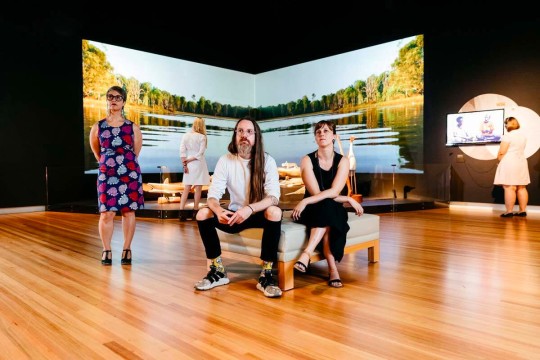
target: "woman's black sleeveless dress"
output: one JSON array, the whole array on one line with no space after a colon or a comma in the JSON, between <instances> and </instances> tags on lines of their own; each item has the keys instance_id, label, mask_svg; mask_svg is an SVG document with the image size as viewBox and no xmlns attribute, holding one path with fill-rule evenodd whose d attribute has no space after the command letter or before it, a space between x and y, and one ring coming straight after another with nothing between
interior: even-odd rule
<instances>
[{"instance_id":1,"label":"woman's black sleeveless dress","mask_svg":"<svg viewBox=\"0 0 540 360\"><path fill-rule=\"evenodd\" d=\"M348 224L348 213L343 204L337 202L332 199L325 199L317 203L307 205L297 222L306 225L309 237L310 228L330 226L330 249L337 262L341 261L344 253L344 249L346 242L346 235L350 228ZM313 166L313 170L318 182L320 190L329 189L336 174L342 155L334 152L334 158L332 166L328 171L321 169L316 155L317 151L308 154ZM319 251L322 251L322 240L317 247ZM303 198L311 196L307 189ZM346 186L341 193L346 193Z\"/></svg>"}]
</instances>

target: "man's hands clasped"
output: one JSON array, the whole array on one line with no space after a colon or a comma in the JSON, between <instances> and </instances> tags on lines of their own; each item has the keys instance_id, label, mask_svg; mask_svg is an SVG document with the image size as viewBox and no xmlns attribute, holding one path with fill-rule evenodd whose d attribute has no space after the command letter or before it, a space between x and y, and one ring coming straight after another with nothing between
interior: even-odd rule
<instances>
[{"instance_id":1,"label":"man's hands clasped","mask_svg":"<svg viewBox=\"0 0 540 360\"><path fill-rule=\"evenodd\" d=\"M234 212L226 209L222 211L218 214L218 219L220 223L225 223L229 225L240 224L249 218L253 213L253 209L249 206L245 206Z\"/></svg>"}]
</instances>

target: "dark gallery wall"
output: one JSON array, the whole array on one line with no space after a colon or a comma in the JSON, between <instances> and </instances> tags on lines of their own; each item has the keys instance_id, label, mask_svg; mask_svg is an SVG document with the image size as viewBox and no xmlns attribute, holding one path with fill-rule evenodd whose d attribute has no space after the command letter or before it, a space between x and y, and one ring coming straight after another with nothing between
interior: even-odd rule
<instances>
[{"instance_id":1,"label":"dark gallery wall","mask_svg":"<svg viewBox=\"0 0 540 360\"><path fill-rule=\"evenodd\" d=\"M0 103L0 147L2 155L0 162L0 207L13 207L43 205L47 203L46 170L56 175L61 168L66 174L66 182L60 184L59 194L67 199L79 197L83 192L81 186L81 172L76 169L81 167L82 152L81 55L80 41L75 37L55 29L54 24L40 23L23 23L16 21L3 20L0 24L0 35L2 50L0 61L1 82Z\"/></svg>"},{"instance_id":2,"label":"dark gallery wall","mask_svg":"<svg viewBox=\"0 0 540 360\"><path fill-rule=\"evenodd\" d=\"M62 19L28 23L0 18L0 36L2 47L0 59L0 150L0 208L32 206L63 202L73 202L95 198L94 176L83 175L84 158L81 89L81 40L84 36L73 23L62 23ZM532 22L463 30L452 28L441 31L425 31L425 101L424 116L425 172L421 181L429 189L433 183L441 183L441 173L449 173L448 195L428 194L434 197L455 201L492 203L498 201L492 183L497 161L481 161L465 156L465 162L456 163L456 156L461 153L460 148L445 148L446 114L458 111L465 102L481 94L496 93L511 98L519 105L540 113L540 53L537 45L540 40L540 25ZM537 151L529 160L532 182L529 187L531 205L540 205L539 175L540 171L540 155ZM354 36L350 38L354 48Z\"/></svg>"}]
</instances>

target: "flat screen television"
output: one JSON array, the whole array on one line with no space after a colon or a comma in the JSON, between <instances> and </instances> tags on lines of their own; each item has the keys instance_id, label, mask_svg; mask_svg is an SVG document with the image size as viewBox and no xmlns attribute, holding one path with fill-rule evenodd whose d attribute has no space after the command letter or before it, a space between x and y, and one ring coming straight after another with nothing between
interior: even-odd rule
<instances>
[{"instance_id":1,"label":"flat screen television","mask_svg":"<svg viewBox=\"0 0 540 360\"><path fill-rule=\"evenodd\" d=\"M487 110L447 114L447 122L446 147L457 146L499 144L504 133L504 108Z\"/></svg>"}]
</instances>

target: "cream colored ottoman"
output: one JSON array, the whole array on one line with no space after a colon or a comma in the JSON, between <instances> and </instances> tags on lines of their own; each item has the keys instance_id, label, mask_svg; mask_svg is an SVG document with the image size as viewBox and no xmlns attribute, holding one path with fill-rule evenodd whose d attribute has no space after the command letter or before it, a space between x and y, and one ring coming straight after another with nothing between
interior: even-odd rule
<instances>
[{"instance_id":1,"label":"cream colored ottoman","mask_svg":"<svg viewBox=\"0 0 540 360\"><path fill-rule=\"evenodd\" d=\"M306 227L291 220L291 211L284 211L280 239L278 249L278 276L280 288L285 291L294 288L294 264L307 244ZM344 252L348 254L364 249L368 249L368 261L373 262L379 261L379 230L380 220L379 216L372 214L365 214L358 216L353 213L348 212L350 229L347 235L347 240ZM248 229L237 233L231 234L217 230L221 243L222 250L256 257L260 257L262 233L262 229ZM311 263L324 259L323 254L316 251L311 258Z\"/></svg>"}]
</instances>

